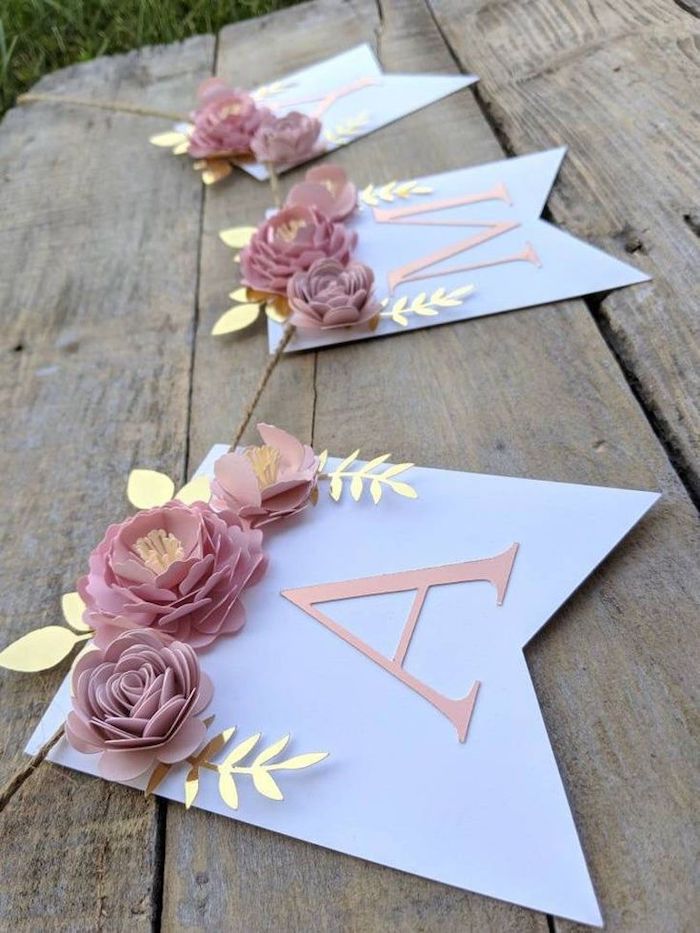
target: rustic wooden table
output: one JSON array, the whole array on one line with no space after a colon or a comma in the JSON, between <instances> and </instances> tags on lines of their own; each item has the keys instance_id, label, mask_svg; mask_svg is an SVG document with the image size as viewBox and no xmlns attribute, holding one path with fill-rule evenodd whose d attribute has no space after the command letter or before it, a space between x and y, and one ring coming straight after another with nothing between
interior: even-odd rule
<instances>
[{"instance_id":1,"label":"rustic wooden table","mask_svg":"<svg viewBox=\"0 0 700 933\"><path fill-rule=\"evenodd\" d=\"M692 729L698 586L696 494L700 493L697 284L699 213L692 205L700 152L696 119L698 24L693 2L536 0L315 0L187 42L79 65L43 79L38 90L186 111L198 81L214 72L248 86L368 40L388 71L477 72L480 83L351 145L336 155L359 183L445 170L565 143L571 148L547 208L555 222L649 271L654 282L614 293L286 359L276 370L257 413L320 446L342 452L361 442L368 456L385 451L426 465L663 491L662 501L529 647L527 657L607 923L611 931L691 931L700 921L691 879L697 840L692 824ZM0 130L3 345L2 382L3 642L56 618L59 595L72 587L91 547L124 506L124 479L133 465L149 465L184 479L214 442L228 439L267 358L264 324L227 341L208 335L233 281L230 253L216 237L220 227L256 222L269 199L267 188L238 173L233 185L205 191L190 166L146 144L160 119L38 102L9 112ZM1 816L0 928L10 930L187 929L323 931L570 931L574 925L164 802L44 763L15 791ZM0 675L0 785L21 765L23 744L66 670L38 676Z\"/></svg>"}]
</instances>

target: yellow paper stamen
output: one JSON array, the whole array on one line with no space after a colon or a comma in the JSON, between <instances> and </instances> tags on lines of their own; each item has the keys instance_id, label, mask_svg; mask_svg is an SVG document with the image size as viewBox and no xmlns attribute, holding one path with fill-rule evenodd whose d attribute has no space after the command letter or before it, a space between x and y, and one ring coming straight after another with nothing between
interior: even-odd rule
<instances>
[{"instance_id":1,"label":"yellow paper stamen","mask_svg":"<svg viewBox=\"0 0 700 933\"><path fill-rule=\"evenodd\" d=\"M249 460L254 471L260 488L262 489L272 484L276 481L279 472L280 464L280 454L277 449L266 445L256 447L254 446L246 449L245 454Z\"/></svg>"},{"instance_id":2,"label":"yellow paper stamen","mask_svg":"<svg viewBox=\"0 0 700 933\"><path fill-rule=\"evenodd\" d=\"M184 557L184 550L179 539L162 529L156 529L151 531L144 537L139 538L135 543L133 548L146 566L155 573L162 573L174 562Z\"/></svg>"},{"instance_id":3,"label":"yellow paper stamen","mask_svg":"<svg viewBox=\"0 0 700 933\"><path fill-rule=\"evenodd\" d=\"M279 237L287 242L293 241L296 237L298 231L308 225L304 219L294 219L280 225L277 229L277 234Z\"/></svg>"}]
</instances>

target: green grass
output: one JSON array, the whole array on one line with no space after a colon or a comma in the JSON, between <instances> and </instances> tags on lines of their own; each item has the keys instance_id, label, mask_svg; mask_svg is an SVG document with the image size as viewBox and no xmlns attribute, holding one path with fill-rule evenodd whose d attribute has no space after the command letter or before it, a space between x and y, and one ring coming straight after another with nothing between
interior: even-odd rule
<instances>
[{"instance_id":1,"label":"green grass","mask_svg":"<svg viewBox=\"0 0 700 933\"><path fill-rule=\"evenodd\" d=\"M17 95L26 90L44 74L67 65L88 60L100 55L127 51L144 45L173 42L197 34L215 32L228 23L251 16L260 15L291 4L294 0L178 0L47 0L0 0L0 115L12 105Z\"/></svg>"}]
</instances>

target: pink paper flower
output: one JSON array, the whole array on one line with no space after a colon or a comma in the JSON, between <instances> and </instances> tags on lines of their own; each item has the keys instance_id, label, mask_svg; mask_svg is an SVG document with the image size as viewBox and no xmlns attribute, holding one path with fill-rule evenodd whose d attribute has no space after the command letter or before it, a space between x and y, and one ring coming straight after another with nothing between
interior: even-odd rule
<instances>
[{"instance_id":1,"label":"pink paper flower","mask_svg":"<svg viewBox=\"0 0 700 933\"><path fill-rule=\"evenodd\" d=\"M320 152L322 148L318 141L323 126L317 118L293 111L280 118L270 113L260 125L251 142L251 149L257 160L262 163L270 163L277 165L291 166L299 163Z\"/></svg>"},{"instance_id":2,"label":"pink paper flower","mask_svg":"<svg viewBox=\"0 0 700 933\"><path fill-rule=\"evenodd\" d=\"M244 526L234 515L216 512L200 501L190 506L174 501L160 507L142 511L122 523L110 526L101 542L90 556L88 573L78 581L78 590L86 604L85 620L96 632L95 643L103 647L121 630L151 628L159 634L188 644L199 650L221 635L237 631L244 624L245 614L239 598L243 590L262 575L265 565L262 549L262 534Z\"/></svg>"},{"instance_id":3,"label":"pink paper flower","mask_svg":"<svg viewBox=\"0 0 700 933\"><path fill-rule=\"evenodd\" d=\"M250 152L251 140L270 111L258 107L252 97L244 91L229 88L220 78L210 78L201 85L198 94L201 106L191 115L195 126L189 137L188 153L195 158L217 158L239 156Z\"/></svg>"},{"instance_id":4,"label":"pink paper flower","mask_svg":"<svg viewBox=\"0 0 700 933\"><path fill-rule=\"evenodd\" d=\"M357 204L357 190L355 185L349 181L345 172L340 166L332 165L314 166L306 172L305 180L292 187L285 202L285 206L302 206L316 209L330 220L335 221L345 220L355 209Z\"/></svg>"},{"instance_id":5,"label":"pink paper flower","mask_svg":"<svg viewBox=\"0 0 700 933\"><path fill-rule=\"evenodd\" d=\"M176 641L166 643L152 631L124 632L105 648L88 651L76 662L72 675L72 709L66 720L65 731L68 742L78 751L87 754L101 754L99 769L103 777L113 780L131 780L159 762L170 764L182 761L195 752L205 737L206 727L197 716L209 703L213 690L209 677L201 671L197 655L189 645Z\"/></svg>"},{"instance_id":6,"label":"pink paper flower","mask_svg":"<svg viewBox=\"0 0 700 933\"><path fill-rule=\"evenodd\" d=\"M288 282L288 299L291 312L290 322L300 328L308 330L323 330L346 326L355 326L364 324L375 318L381 309L372 292L374 277L372 270L367 266L360 263L352 263L345 267L334 259L320 259L313 263L307 272L296 272Z\"/></svg>"},{"instance_id":7,"label":"pink paper flower","mask_svg":"<svg viewBox=\"0 0 700 933\"><path fill-rule=\"evenodd\" d=\"M312 449L281 429L265 424L258 424L258 430L264 444L225 454L215 462L215 478L212 483L212 506L232 511L254 528L295 513L305 508L316 485L319 461Z\"/></svg>"},{"instance_id":8,"label":"pink paper flower","mask_svg":"<svg viewBox=\"0 0 700 933\"><path fill-rule=\"evenodd\" d=\"M357 242L357 233L349 231L342 223L334 223L314 209L299 206L284 208L260 226L240 255L240 260L243 284L259 291L286 295L288 279L296 272L307 270L318 258L333 258L344 265L348 263Z\"/></svg>"}]
</instances>

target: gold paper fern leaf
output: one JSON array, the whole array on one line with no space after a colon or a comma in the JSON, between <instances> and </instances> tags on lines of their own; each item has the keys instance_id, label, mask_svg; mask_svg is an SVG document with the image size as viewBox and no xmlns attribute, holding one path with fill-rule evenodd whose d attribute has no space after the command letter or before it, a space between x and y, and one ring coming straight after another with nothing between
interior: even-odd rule
<instances>
[{"instance_id":1,"label":"gold paper fern leaf","mask_svg":"<svg viewBox=\"0 0 700 933\"><path fill-rule=\"evenodd\" d=\"M390 457L388 453L377 457L360 466L352 469L360 453L359 448L339 463L335 469L320 475L330 481L329 493L335 502L340 500L346 481L349 481L350 494L355 501L359 501L367 484L373 503L378 504L386 486L398 495L413 499L418 497L416 490L407 483L396 479L396 477L413 467L414 463L403 463L390 465L383 469L380 469ZM321 457L321 470L325 465L328 451L324 451Z\"/></svg>"},{"instance_id":2,"label":"gold paper fern leaf","mask_svg":"<svg viewBox=\"0 0 700 933\"><path fill-rule=\"evenodd\" d=\"M455 289L449 292L443 287L438 288L428 297L427 292L421 292L411 301L405 296L400 298L389 307L389 299L384 299L382 303L386 310L380 312L380 317L389 319L401 326L408 326L407 314L430 317L437 316L440 308L450 308L460 306L466 297L474 291L474 285L467 285Z\"/></svg>"}]
</instances>

